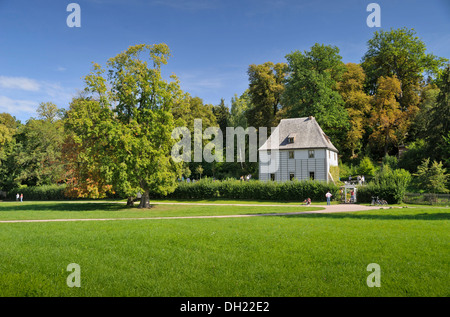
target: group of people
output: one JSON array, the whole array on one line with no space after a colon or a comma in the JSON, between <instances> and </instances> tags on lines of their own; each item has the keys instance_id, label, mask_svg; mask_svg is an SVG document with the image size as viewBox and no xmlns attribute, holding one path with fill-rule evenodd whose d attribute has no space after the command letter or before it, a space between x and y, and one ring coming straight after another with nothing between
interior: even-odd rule
<instances>
[{"instance_id":1,"label":"group of people","mask_svg":"<svg viewBox=\"0 0 450 317\"><path fill-rule=\"evenodd\" d=\"M22 203L23 200L23 193L20 194L20 196L18 192L16 195L16 201L19 201L19 198Z\"/></svg>"},{"instance_id":2,"label":"group of people","mask_svg":"<svg viewBox=\"0 0 450 317\"><path fill-rule=\"evenodd\" d=\"M358 184L360 185L365 184L365 179L364 175L360 176L359 174L356 178ZM352 176L349 176L349 181L351 184L352 178Z\"/></svg>"},{"instance_id":3,"label":"group of people","mask_svg":"<svg viewBox=\"0 0 450 317\"><path fill-rule=\"evenodd\" d=\"M347 200L346 193L343 188L342 190L341 188L340 192L341 200L342 201L346 203L355 203L356 201L356 193L354 189L353 188L350 192L350 198L348 199Z\"/></svg>"}]
</instances>

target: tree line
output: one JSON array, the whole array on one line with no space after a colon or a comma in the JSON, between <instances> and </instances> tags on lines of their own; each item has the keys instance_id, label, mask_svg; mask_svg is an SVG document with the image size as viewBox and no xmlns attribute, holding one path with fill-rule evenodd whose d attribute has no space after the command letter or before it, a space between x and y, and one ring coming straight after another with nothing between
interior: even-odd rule
<instances>
[{"instance_id":1,"label":"tree line","mask_svg":"<svg viewBox=\"0 0 450 317\"><path fill-rule=\"evenodd\" d=\"M147 207L151 195L163 195L172 192L182 177L200 178L206 176L218 179L235 178L250 174L256 179L259 165L249 162L207 162L175 163L169 155L175 141L170 134L176 126L187 126L192 132L194 119L203 119L203 129L218 125L223 132L228 127L276 127L282 118L314 116L339 151L341 175L351 174L352 167L396 157L395 165L419 176L429 170L450 168L450 68L448 59L427 53L425 44L413 29L401 28L387 31L377 31L367 43L367 50L359 63L343 63L337 46L317 44L305 51L296 50L286 55L286 63L268 62L248 67L249 86L243 93L234 95L229 106L223 98L218 105L205 104L201 98L182 91L178 77L172 75L169 80L162 78L161 70L171 55L170 49L164 44L130 46L127 50L108 60L105 66L94 63L91 72L84 77L85 89L65 107L59 108L51 102L44 102L39 105L36 118L31 118L24 124L8 113L0 113L0 188L5 191L24 185L66 184L68 197L101 197L112 192L131 198L139 192L143 195L140 207Z\"/></svg>"}]
</instances>

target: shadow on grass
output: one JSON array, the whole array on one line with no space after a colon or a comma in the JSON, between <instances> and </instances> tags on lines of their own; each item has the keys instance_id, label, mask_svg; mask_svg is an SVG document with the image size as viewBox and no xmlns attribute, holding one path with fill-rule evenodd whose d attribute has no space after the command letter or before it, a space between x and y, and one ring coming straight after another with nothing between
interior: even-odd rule
<instances>
[{"instance_id":1,"label":"shadow on grass","mask_svg":"<svg viewBox=\"0 0 450 317\"><path fill-rule=\"evenodd\" d=\"M352 219L375 220L450 220L450 213L445 212L439 213L428 213L406 214L366 214L368 213L362 214L355 212L350 213L313 213L309 214L287 215L280 215L288 218L298 218L302 217L311 218L343 219Z\"/></svg>"},{"instance_id":2,"label":"shadow on grass","mask_svg":"<svg viewBox=\"0 0 450 317\"><path fill-rule=\"evenodd\" d=\"M85 202L75 202L71 203L65 202L54 202L30 203L26 202L24 203L12 203L2 204L0 207L0 212L17 211L56 211L67 212L96 211L100 210L105 211L118 211L122 210L129 209L125 203L97 202L93 203Z\"/></svg>"}]
</instances>

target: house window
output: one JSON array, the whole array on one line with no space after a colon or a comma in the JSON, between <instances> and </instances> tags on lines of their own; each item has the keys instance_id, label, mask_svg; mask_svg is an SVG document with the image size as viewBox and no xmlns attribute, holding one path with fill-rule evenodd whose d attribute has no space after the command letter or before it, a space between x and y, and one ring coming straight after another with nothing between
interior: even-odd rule
<instances>
[{"instance_id":1,"label":"house window","mask_svg":"<svg viewBox=\"0 0 450 317\"><path fill-rule=\"evenodd\" d=\"M290 144L294 143L294 137L289 137L288 140L289 145Z\"/></svg>"},{"instance_id":2,"label":"house window","mask_svg":"<svg viewBox=\"0 0 450 317\"><path fill-rule=\"evenodd\" d=\"M295 176L295 174L294 173L290 173L289 176L290 181L294 180Z\"/></svg>"},{"instance_id":3,"label":"house window","mask_svg":"<svg viewBox=\"0 0 450 317\"><path fill-rule=\"evenodd\" d=\"M312 180L314 180L315 179L314 172L311 172L309 173L310 177L308 177Z\"/></svg>"},{"instance_id":4,"label":"house window","mask_svg":"<svg viewBox=\"0 0 450 317\"><path fill-rule=\"evenodd\" d=\"M294 159L294 151L289 151L289 159Z\"/></svg>"},{"instance_id":5,"label":"house window","mask_svg":"<svg viewBox=\"0 0 450 317\"><path fill-rule=\"evenodd\" d=\"M314 158L314 150L309 150L308 153L308 157L310 158Z\"/></svg>"},{"instance_id":6,"label":"house window","mask_svg":"<svg viewBox=\"0 0 450 317\"><path fill-rule=\"evenodd\" d=\"M267 155L270 155L271 154L271 150L267 150Z\"/></svg>"},{"instance_id":7,"label":"house window","mask_svg":"<svg viewBox=\"0 0 450 317\"><path fill-rule=\"evenodd\" d=\"M270 179L271 181L275 181L275 174L270 174Z\"/></svg>"}]
</instances>

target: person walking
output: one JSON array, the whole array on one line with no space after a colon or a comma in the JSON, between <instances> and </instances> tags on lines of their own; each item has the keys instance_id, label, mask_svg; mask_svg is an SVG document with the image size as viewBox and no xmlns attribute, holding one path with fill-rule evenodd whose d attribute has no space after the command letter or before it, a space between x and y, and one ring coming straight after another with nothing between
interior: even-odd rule
<instances>
[{"instance_id":1,"label":"person walking","mask_svg":"<svg viewBox=\"0 0 450 317\"><path fill-rule=\"evenodd\" d=\"M331 205L331 201L332 193L331 195L330 191L328 191L325 196L326 196L327 201L327 205Z\"/></svg>"},{"instance_id":2,"label":"person walking","mask_svg":"<svg viewBox=\"0 0 450 317\"><path fill-rule=\"evenodd\" d=\"M23 202L23 193L21 193L20 196L20 201Z\"/></svg>"},{"instance_id":3,"label":"person walking","mask_svg":"<svg viewBox=\"0 0 450 317\"><path fill-rule=\"evenodd\" d=\"M16 201L19 201L19 198L20 196L18 192L16 195Z\"/></svg>"}]
</instances>

